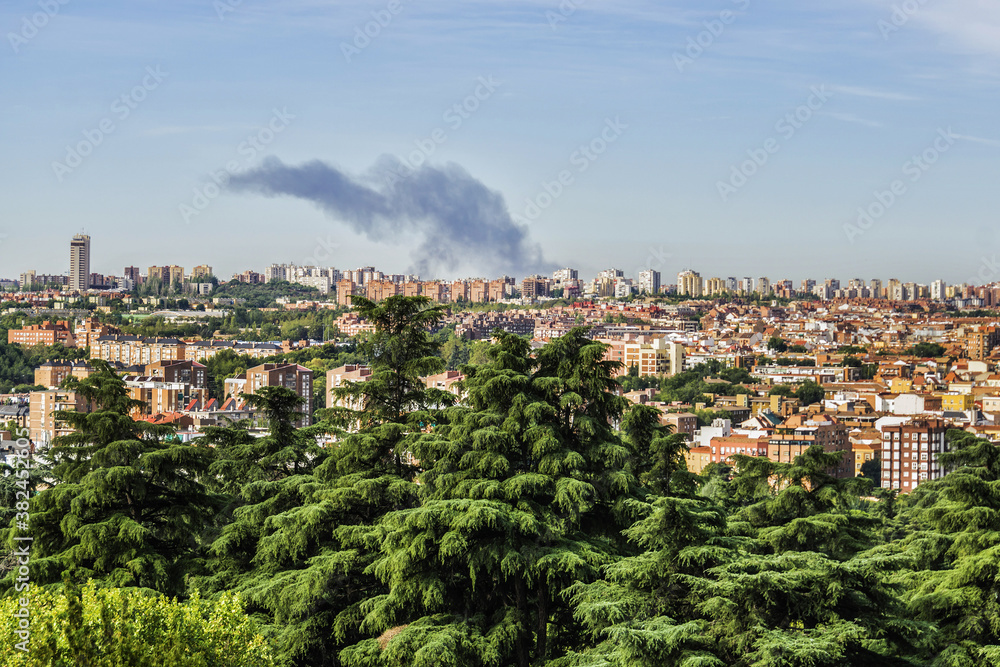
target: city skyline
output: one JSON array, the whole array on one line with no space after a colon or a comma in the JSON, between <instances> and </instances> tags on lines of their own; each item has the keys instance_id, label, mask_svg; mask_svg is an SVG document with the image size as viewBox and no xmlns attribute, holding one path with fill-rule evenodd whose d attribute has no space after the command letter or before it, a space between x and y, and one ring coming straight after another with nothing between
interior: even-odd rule
<instances>
[{"instance_id":1,"label":"city skyline","mask_svg":"<svg viewBox=\"0 0 1000 667\"><path fill-rule=\"evenodd\" d=\"M936 284L981 286L1000 282L1000 266L986 259L980 276L970 276L970 280L951 283L939 277L926 281L895 277L845 278L841 276L811 276L800 279L759 275L747 276L740 272L724 272L714 275L686 267L680 269L675 273L657 268L638 267L633 274L616 267L601 269L590 274L583 272L584 276L593 275L595 280L614 272L616 277L624 277L639 286L673 286L683 293L691 293L691 288L683 286L682 276L691 274L698 279L697 295L713 281L720 281L723 286L705 293L732 292L759 292L763 281L765 294L782 282L792 283L794 289L804 291L807 282L817 285L835 283L833 289L839 288L841 283L854 287L859 282L865 286L876 283L882 286L886 283L894 282L905 285L915 284L933 289ZM198 264L186 273L183 265L169 264L152 264L147 267L132 265L125 266L122 272L104 273L90 270L90 236L82 233L73 236L70 242L70 270L60 273L46 273L47 267L27 269L16 274L23 282L25 277L64 275L70 290L84 291L80 284L86 276L95 275L126 278L136 284L138 277L164 279L170 283L192 277L212 275L221 282L235 281L240 273L255 272L263 276L273 267L297 266L304 268L335 269L339 272L364 271L368 266L385 275L411 276L420 281L434 281L492 279L500 276L485 274L472 274L450 278L393 272L375 268L376 264L358 263L354 269L321 264L297 264L293 262L269 262L261 273L252 268L228 276L212 272L212 265ZM581 275L578 268L564 267L544 272L527 273L508 276L512 278L551 277L555 279L562 275ZM671 276L677 276L676 284L669 281ZM647 293L657 293L659 289L647 289Z\"/></svg>"},{"instance_id":2,"label":"city skyline","mask_svg":"<svg viewBox=\"0 0 1000 667\"><path fill-rule=\"evenodd\" d=\"M478 3L473 10L453 2L387 4L286 2L257 5L220 0L159 6L112 2L62 4L41 22L37 3L17 2L0 9L10 55L0 65L18 102L10 108L1 176L8 186L0 265L9 275L50 264L49 246L82 226L105 239L95 271L158 262L164 230L218 249L211 260L224 275L269 263L323 257L330 266L379 263L408 271L430 256L442 278L474 273L464 260L488 257L499 233L515 251L503 257L545 265L571 265L591 274L608 265L655 268L669 274L691 265L708 275L765 273L794 280L824 275L876 275L923 281L966 282L983 267L996 267L996 193L990 181L1000 150L995 128L995 64L1000 52L1000 7L962 0L945 5L851 0L834 8L729 0L713 5L627 1L610 6L536 1ZM406 187L441 177L470 187L452 216L407 206ZM325 172L318 192L278 185L275 175L300 173L310 165ZM170 260L188 265L202 261L203 249L179 243ZM363 211L345 205L358 200L329 196L332 183L343 183L371 206ZM939 240L950 232L956 252L941 254ZM488 202L489 223L466 212ZM454 234L442 258L434 256L447 229Z\"/></svg>"}]
</instances>

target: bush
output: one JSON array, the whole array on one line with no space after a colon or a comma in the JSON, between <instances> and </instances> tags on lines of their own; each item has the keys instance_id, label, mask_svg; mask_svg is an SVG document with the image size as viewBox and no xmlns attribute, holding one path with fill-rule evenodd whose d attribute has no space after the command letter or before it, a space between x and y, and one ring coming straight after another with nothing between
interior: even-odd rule
<instances>
[{"instance_id":1,"label":"bush","mask_svg":"<svg viewBox=\"0 0 1000 667\"><path fill-rule=\"evenodd\" d=\"M255 622L245 615L242 602L236 594L225 594L213 601L203 600L196 594L184 603L138 589L98 588L92 580L80 591L71 586L61 592L39 589L30 589L0 601L0 663L7 667L39 667L53 665L87 665L94 667L273 667L276 663ZM17 634L19 619L14 616L20 608L18 597L29 597L30 637L26 652L15 647L23 640Z\"/></svg>"}]
</instances>

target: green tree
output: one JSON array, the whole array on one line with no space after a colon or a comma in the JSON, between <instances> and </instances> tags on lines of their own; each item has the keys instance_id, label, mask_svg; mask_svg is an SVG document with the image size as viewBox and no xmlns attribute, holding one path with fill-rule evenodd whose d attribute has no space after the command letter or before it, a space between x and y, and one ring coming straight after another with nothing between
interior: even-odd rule
<instances>
[{"instance_id":1,"label":"green tree","mask_svg":"<svg viewBox=\"0 0 1000 667\"><path fill-rule=\"evenodd\" d=\"M903 598L914 621L923 622L935 628L924 644L925 655L934 665L949 666L996 663L1000 655L1000 521L1000 450L988 441L958 429L946 433L950 451L939 455L940 464L951 471L942 478L921 483L904 503L898 525L909 528L901 537L876 552L877 556L893 564L899 571L897 578L905 592Z\"/></svg>"},{"instance_id":2,"label":"green tree","mask_svg":"<svg viewBox=\"0 0 1000 667\"><path fill-rule=\"evenodd\" d=\"M944 356L946 351L944 346L936 343L922 342L914 345L907 350L906 353L912 355L923 358L935 358Z\"/></svg>"},{"instance_id":3,"label":"green tree","mask_svg":"<svg viewBox=\"0 0 1000 667\"><path fill-rule=\"evenodd\" d=\"M794 397L800 401L801 405L806 406L821 402L825 396L825 391L821 385L811 380L807 380L800 385L794 393Z\"/></svg>"},{"instance_id":4,"label":"green tree","mask_svg":"<svg viewBox=\"0 0 1000 667\"><path fill-rule=\"evenodd\" d=\"M772 336L767 343L767 348L771 351L777 353L785 353L788 349L788 344L784 340L777 336Z\"/></svg>"},{"instance_id":5,"label":"green tree","mask_svg":"<svg viewBox=\"0 0 1000 667\"><path fill-rule=\"evenodd\" d=\"M83 380L70 382L70 386L95 408L92 412L58 411L54 418L65 421L74 432L56 438L51 449L53 485L32 498L30 507L33 537L32 582L40 584L59 582L65 569L116 586L139 586L174 595L184 591L184 577L196 568L202 556L201 530L211 525L222 499L205 488L201 480L210 463L210 449L166 441L174 429L133 420L131 413L143 404L129 397L124 381L105 363L95 359L96 373Z\"/></svg>"},{"instance_id":6,"label":"green tree","mask_svg":"<svg viewBox=\"0 0 1000 667\"><path fill-rule=\"evenodd\" d=\"M445 422L415 444L415 453L426 470L420 477L421 505L387 514L368 535L381 549L371 569L388 589L366 605L361 629L376 635L391 631L392 640L367 639L343 652L347 665L430 665L543 664L579 641L562 593L575 581L590 579L612 556L619 541L621 499L634 485L634 477L623 468L630 450L609 426L622 416L627 404L613 393L615 363L604 360L605 345L586 339L583 330L575 329L530 356L528 342L512 334L497 334L488 365L465 368L466 404L446 410Z\"/></svg>"}]
</instances>

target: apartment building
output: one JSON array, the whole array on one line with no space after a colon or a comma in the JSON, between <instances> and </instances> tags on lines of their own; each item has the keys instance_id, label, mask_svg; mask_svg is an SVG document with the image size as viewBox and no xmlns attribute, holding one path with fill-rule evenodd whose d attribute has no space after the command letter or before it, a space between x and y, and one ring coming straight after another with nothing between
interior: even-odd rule
<instances>
[{"instance_id":1,"label":"apartment building","mask_svg":"<svg viewBox=\"0 0 1000 667\"><path fill-rule=\"evenodd\" d=\"M125 366L144 365L159 361L178 360L185 359L187 345L184 341L174 338L149 338L131 335L107 335L98 337L96 344L91 345L90 358L99 359L112 363L119 363Z\"/></svg>"},{"instance_id":2,"label":"apartment building","mask_svg":"<svg viewBox=\"0 0 1000 667\"><path fill-rule=\"evenodd\" d=\"M206 341L196 341L186 344L183 358L192 361L204 361L212 358L224 350L229 350L237 354L250 356L255 359L260 359L280 354L284 351L281 346L267 342L248 342L210 340Z\"/></svg>"},{"instance_id":3,"label":"apartment building","mask_svg":"<svg viewBox=\"0 0 1000 667\"><path fill-rule=\"evenodd\" d=\"M333 390L343 386L350 382L365 382L372 374L371 368L365 365L355 364L350 364L328 370L326 374L326 407L347 407L357 410L361 408L360 404L337 399Z\"/></svg>"},{"instance_id":4,"label":"apartment building","mask_svg":"<svg viewBox=\"0 0 1000 667\"><path fill-rule=\"evenodd\" d=\"M166 383L179 383L185 385L189 388L184 392L188 399L196 399L203 402L208 398L208 375L206 366L193 360L161 360L145 365L145 376L161 378Z\"/></svg>"},{"instance_id":5,"label":"apartment building","mask_svg":"<svg viewBox=\"0 0 1000 667\"><path fill-rule=\"evenodd\" d=\"M523 279L521 286L521 290L522 298L531 299L548 296L550 282L548 278L540 275L533 275Z\"/></svg>"},{"instance_id":6,"label":"apartment building","mask_svg":"<svg viewBox=\"0 0 1000 667\"><path fill-rule=\"evenodd\" d=\"M378 302L400 293L398 284L389 280L371 280L365 286L365 296L372 301Z\"/></svg>"},{"instance_id":7,"label":"apartment building","mask_svg":"<svg viewBox=\"0 0 1000 667\"><path fill-rule=\"evenodd\" d=\"M654 295L659 294L661 282L661 275L659 271L649 269L644 271L639 272L637 286L640 293L644 293L650 295Z\"/></svg>"},{"instance_id":8,"label":"apartment building","mask_svg":"<svg viewBox=\"0 0 1000 667\"><path fill-rule=\"evenodd\" d=\"M123 379L129 394L132 399L141 401L145 404L135 411L135 415L152 415L182 411L192 400L204 395L197 391L190 385L182 382L166 382L160 377L153 376L125 375Z\"/></svg>"},{"instance_id":9,"label":"apartment building","mask_svg":"<svg viewBox=\"0 0 1000 667\"><path fill-rule=\"evenodd\" d=\"M664 414L661 418L661 423L672 426L674 433L683 435L689 440L693 439L698 426L698 417L692 413L682 412L680 413L670 413Z\"/></svg>"},{"instance_id":10,"label":"apartment building","mask_svg":"<svg viewBox=\"0 0 1000 667\"><path fill-rule=\"evenodd\" d=\"M649 375L675 375L682 372L684 360L684 347L677 343L672 343L663 338L653 338L646 336L639 336L636 340L627 342L622 346L621 359L624 365L618 372L619 376L627 373L632 366L636 366L640 376Z\"/></svg>"},{"instance_id":11,"label":"apartment building","mask_svg":"<svg viewBox=\"0 0 1000 667\"><path fill-rule=\"evenodd\" d=\"M836 470L830 472L838 477L854 477L854 463L850 456L851 447L847 428L834 417L826 414L804 414L800 413L792 416L776 427L768 442L767 455L775 462L792 463L796 456L800 455L814 445L821 445L825 452L843 452L843 460Z\"/></svg>"},{"instance_id":12,"label":"apartment building","mask_svg":"<svg viewBox=\"0 0 1000 667\"><path fill-rule=\"evenodd\" d=\"M678 294L699 297L703 295L703 280L699 273L691 270L686 270L679 273L677 277L677 288Z\"/></svg>"},{"instance_id":13,"label":"apartment building","mask_svg":"<svg viewBox=\"0 0 1000 667\"><path fill-rule=\"evenodd\" d=\"M28 347L41 344L50 346L59 343L67 347L76 347L76 341L68 321L58 321L54 322L45 320L42 324L31 325L18 329L8 330L8 344L16 344Z\"/></svg>"},{"instance_id":14,"label":"apartment building","mask_svg":"<svg viewBox=\"0 0 1000 667\"><path fill-rule=\"evenodd\" d=\"M1000 345L1000 328L993 326L987 327L976 327L966 332L962 341L966 355L970 359L978 360L987 359L994 348Z\"/></svg>"},{"instance_id":15,"label":"apartment building","mask_svg":"<svg viewBox=\"0 0 1000 667\"><path fill-rule=\"evenodd\" d=\"M916 488L921 482L942 477L946 472L941 466L938 459L939 455L948 450L945 437L948 427L945 421L938 419L916 420L896 425L887 425L882 428L882 487L897 489L903 492L909 492Z\"/></svg>"},{"instance_id":16,"label":"apartment building","mask_svg":"<svg viewBox=\"0 0 1000 667\"><path fill-rule=\"evenodd\" d=\"M34 384L44 386L50 389L58 388L67 377L76 377L81 380L91 375L94 371L93 367L82 361L46 361L34 370Z\"/></svg>"},{"instance_id":17,"label":"apartment building","mask_svg":"<svg viewBox=\"0 0 1000 667\"><path fill-rule=\"evenodd\" d=\"M247 370L243 376L229 379L224 382L227 398L243 393L254 394L264 387L282 387L292 390L304 400L299 409L303 416L293 422L297 427L303 427L312 423L313 402L312 398L313 384L313 370L296 364L285 364L265 363Z\"/></svg>"},{"instance_id":18,"label":"apartment building","mask_svg":"<svg viewBox=\"0 0 1000 667\"><path fill-rule=\"evenodd\" d=\"M54 438L72 433L73 429L64 421L56 418L56 412L61 411L90 412L97 407L93 404L88 404L84 397L76 392L54 389L31 392L29 401L29 437L33 442L45 444L51 442Z\"/></svg>"},{"instance_id":19,"label":"apartment building","mask_svg":"<svg viewBox=\"0 0 1000 667\"><path fill-rule=\"evenodd\" d=\"M105 325L95 318L88 318L78 325L74 332L74 337L77 347L91 347L97 343L101 336L115 335L121 333L120 329L112 325Z\"/></svg>"}]
</instances>

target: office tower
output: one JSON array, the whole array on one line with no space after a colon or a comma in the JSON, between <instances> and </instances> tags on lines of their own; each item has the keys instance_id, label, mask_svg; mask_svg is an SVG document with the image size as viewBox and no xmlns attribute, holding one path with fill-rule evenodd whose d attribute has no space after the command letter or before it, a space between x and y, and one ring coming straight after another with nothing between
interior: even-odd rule
<instances>
[{"instance_id":1,"label":"office tower","mask_svg":"<svg viewBox=\"0 0 1000 667\"><path fill-rule=\"evenodd\" d=\"M90 236L83 234L73 235L71 242L70 257L70 274L69 289L75 291L87 291L90 272Z\"/></svg>"}]
</instances>

